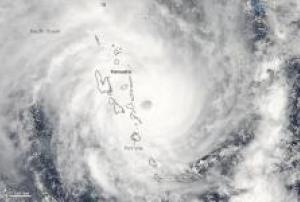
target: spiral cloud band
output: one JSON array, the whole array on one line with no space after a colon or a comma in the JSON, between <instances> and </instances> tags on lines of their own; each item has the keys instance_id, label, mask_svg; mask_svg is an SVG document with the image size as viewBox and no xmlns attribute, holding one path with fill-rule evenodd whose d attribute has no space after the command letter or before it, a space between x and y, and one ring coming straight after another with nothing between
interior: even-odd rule
<instances>
[{"instance_id":1,"label":"spiral cloud band","mask_svg":"<svg viewBox=\"0 0 300 202\"><path fill-rule=\"evenodd\" d=\"M49 0L0 0L0 56L1 60L0 73L0 201L113 202L295 202L300 201L300 37L300 2L296 0L147 0L77 0L73 1Z\"/></svg>"}]
</instances>

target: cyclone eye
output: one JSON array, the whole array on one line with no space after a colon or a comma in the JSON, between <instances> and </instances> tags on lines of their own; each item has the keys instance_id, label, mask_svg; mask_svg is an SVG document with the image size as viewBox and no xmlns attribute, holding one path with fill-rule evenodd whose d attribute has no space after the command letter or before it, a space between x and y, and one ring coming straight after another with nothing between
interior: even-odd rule
<instances>
[{"instance_id":1,"label":"cyclone eye","mask_svg":"<svg viewBox=\"0 0 300 202\"><path fill-rule=\"evenodd\" d=\"M142 109L149 110L153 107L153 104L151 100L144 100L143 103L142 101L140 105Z\"/></svg>"}]
</instances>

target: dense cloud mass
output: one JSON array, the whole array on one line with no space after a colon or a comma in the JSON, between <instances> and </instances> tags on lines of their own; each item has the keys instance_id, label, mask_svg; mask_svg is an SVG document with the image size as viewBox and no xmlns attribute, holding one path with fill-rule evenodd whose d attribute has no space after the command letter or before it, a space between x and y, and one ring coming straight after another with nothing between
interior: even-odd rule
<instances>
[{"instance_id":1,"label":"dense cloud mass","mask_svg":"<svg viewBox=\"0 0 300 202\"><path fill-rule=\"evenodd\" d=\"M132 0L128 1L116 0L67 1L53 0L0 0L0 62L0 201L113 202L295 202L300 200L300 3L296 0Z\"/></svg>"}]
</instances>

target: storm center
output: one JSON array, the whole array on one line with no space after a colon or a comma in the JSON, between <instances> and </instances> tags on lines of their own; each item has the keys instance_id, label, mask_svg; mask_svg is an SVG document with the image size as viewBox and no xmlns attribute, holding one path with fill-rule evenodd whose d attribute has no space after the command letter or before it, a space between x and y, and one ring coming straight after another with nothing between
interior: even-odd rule
<instances>
[{"instance_id":1,"label":"storm center","mask_svg":"<svg viewBox=\"0 0 300 202\"><path fill-rule=\"evenodd\" d=\"M140 103L142 104L140 104L142 108L146 110L150 110L152 108L153 104L151 100L144 100L144 101Z\"/></svg>"}]
</instances>

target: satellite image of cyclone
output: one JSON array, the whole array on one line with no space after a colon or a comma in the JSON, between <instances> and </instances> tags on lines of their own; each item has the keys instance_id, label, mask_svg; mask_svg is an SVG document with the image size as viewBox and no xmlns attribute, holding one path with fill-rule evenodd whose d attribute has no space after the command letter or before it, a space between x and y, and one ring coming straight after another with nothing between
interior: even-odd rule
<instances>
[{"instance_id":1,"label":"satellite image of cyclone","mask_svg":"<svg viewBox=\"0 0 300 202\"><path fill-rule=\"evenodd\" d=\"M0 0L0 191L0 202L300 202L300 0L26 0Z\"/></svg>"}]
</instances>

